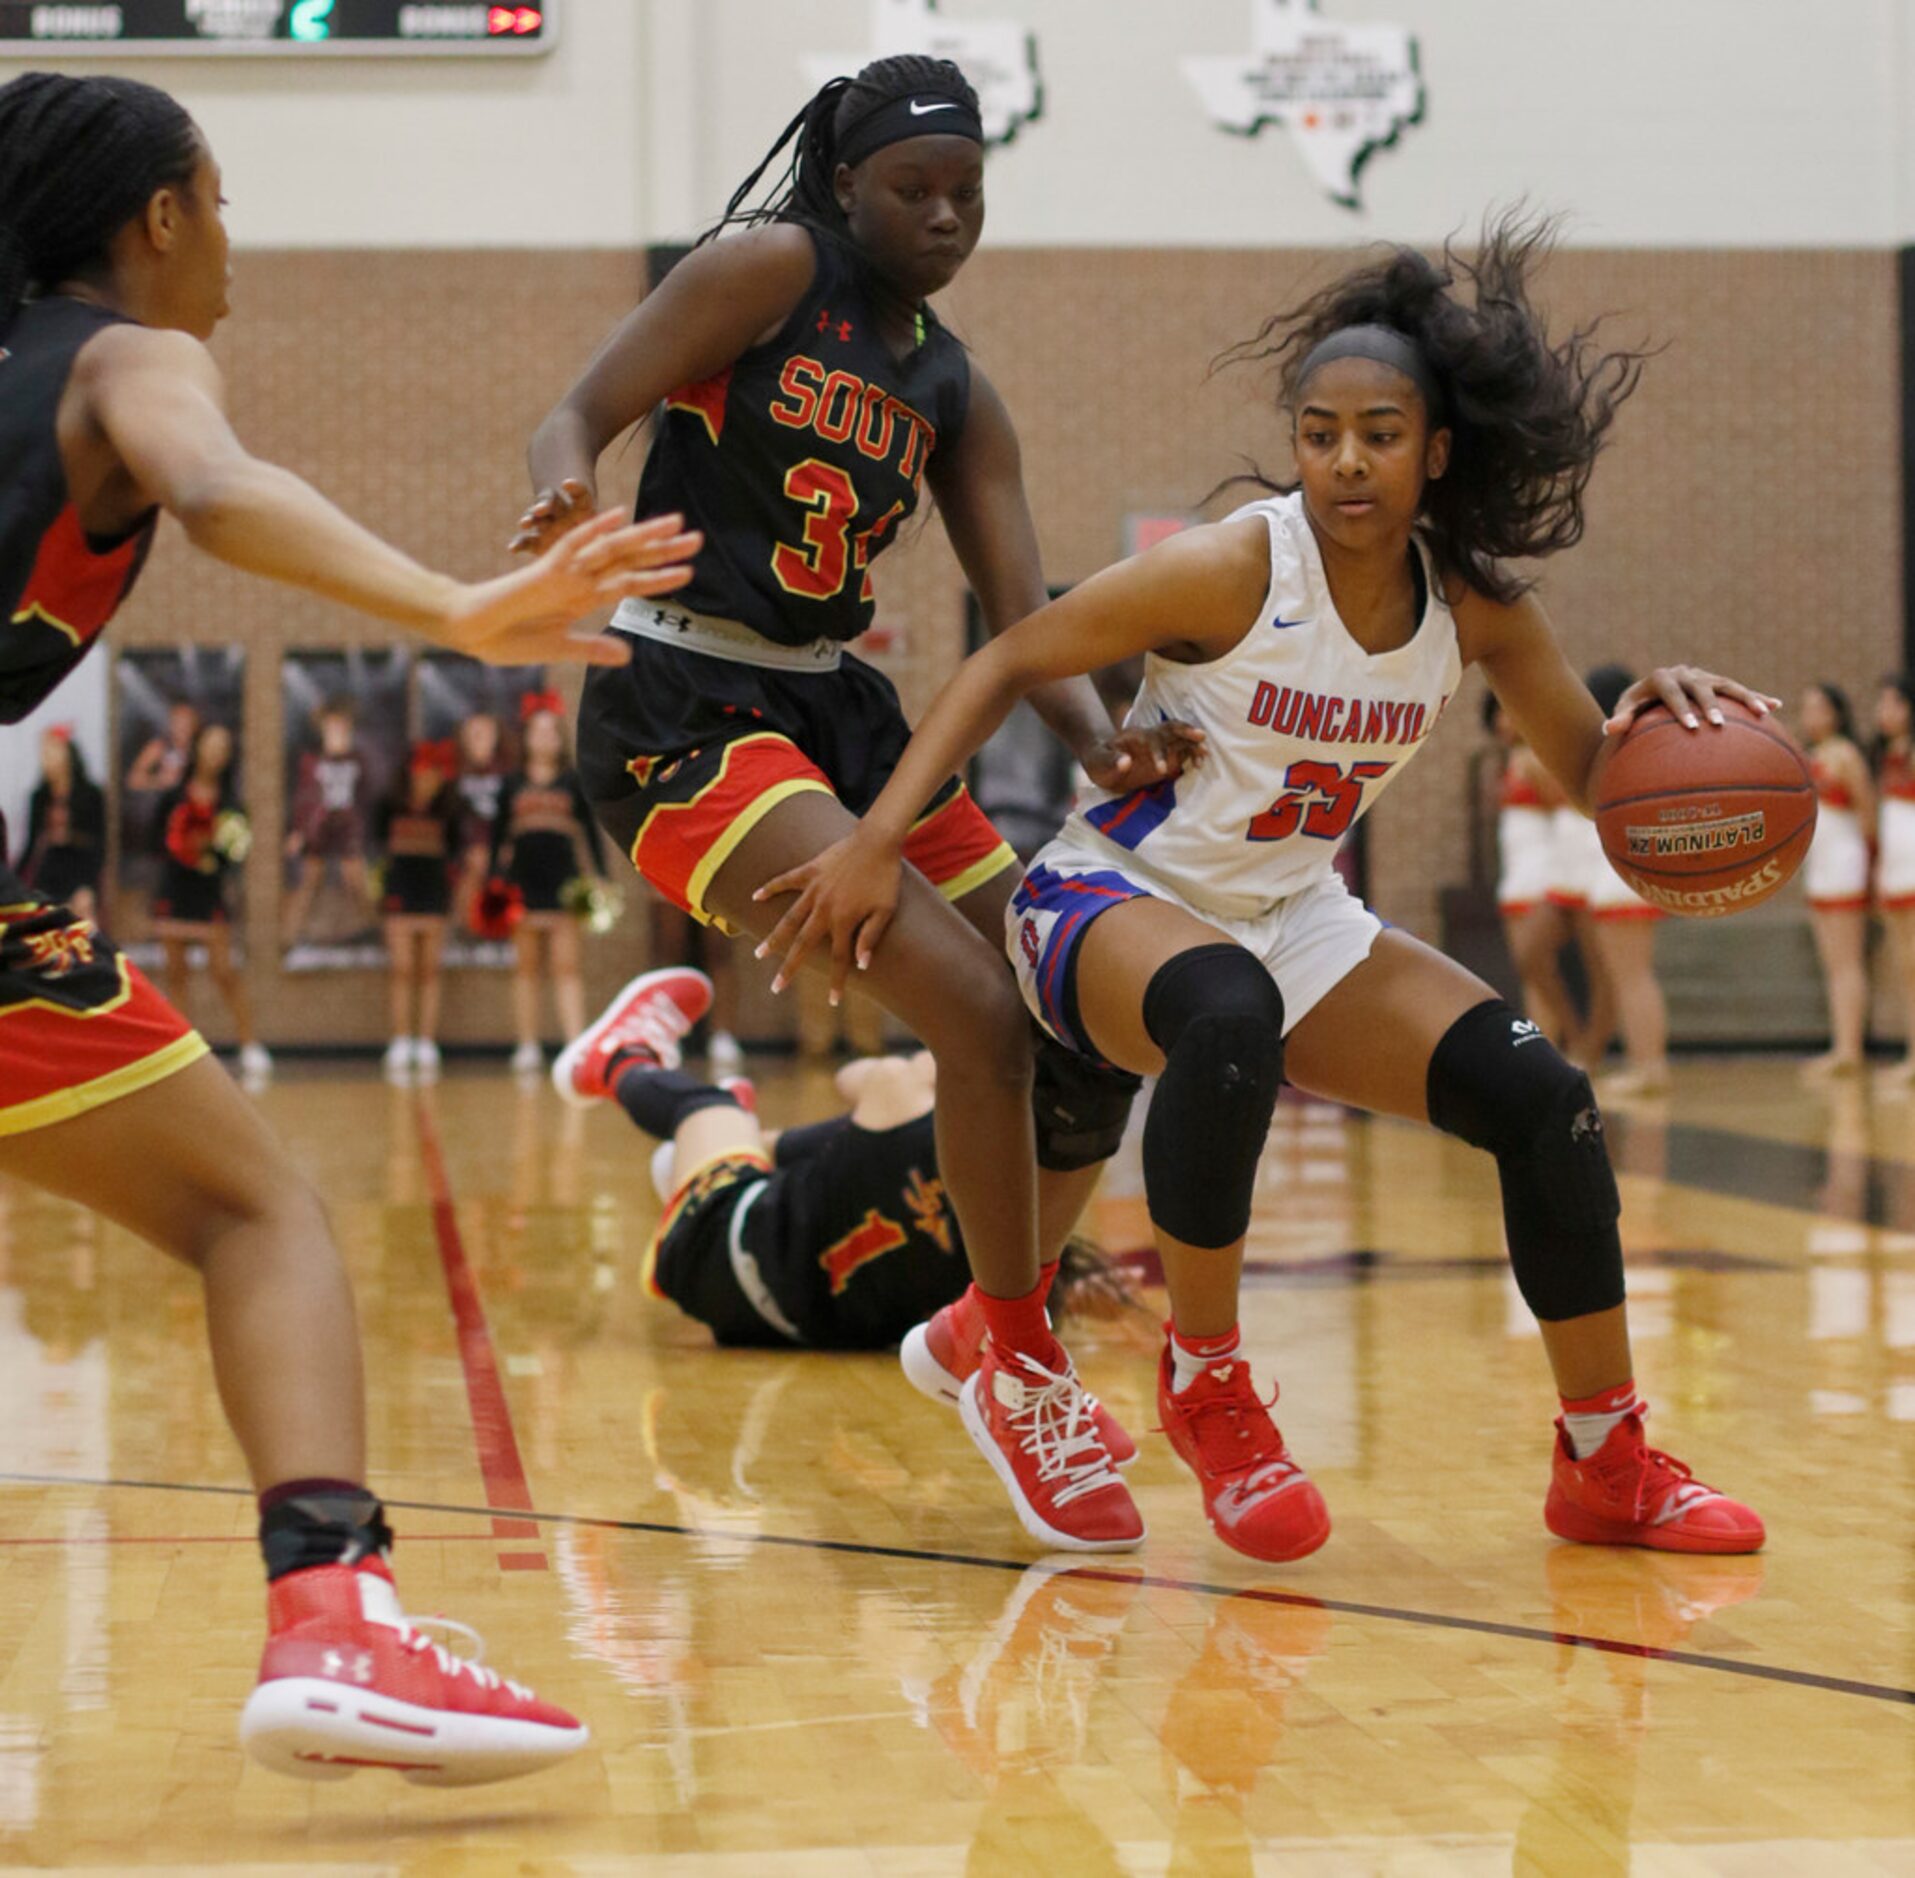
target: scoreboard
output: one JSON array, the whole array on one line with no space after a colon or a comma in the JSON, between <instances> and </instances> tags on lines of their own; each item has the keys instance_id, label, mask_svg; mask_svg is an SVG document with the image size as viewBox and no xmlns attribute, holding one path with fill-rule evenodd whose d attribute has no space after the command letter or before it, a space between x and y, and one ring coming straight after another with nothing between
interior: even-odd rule
<instances>
[{"instance_id":1,"label":"scoreboard","mask_svg":"<svg viewBox=\"0 0 1915 1878\"><path fill-rule=\"evenodd\" d=\"M100 56L235 54L287 55L536 54L549 51L555 41L555 0L0 0L0 58Z\"/></svg>"}]
</instances>

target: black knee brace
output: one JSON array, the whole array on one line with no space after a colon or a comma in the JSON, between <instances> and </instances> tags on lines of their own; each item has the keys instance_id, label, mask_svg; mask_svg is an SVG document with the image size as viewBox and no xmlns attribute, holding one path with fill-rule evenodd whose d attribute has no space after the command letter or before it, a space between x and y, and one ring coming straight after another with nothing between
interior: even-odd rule
<instances>
[{"instance_id":1,"label":"black knee brace","mask_svg":"<svg viewBox=\"0 0 1915 1878\"><path fill-rule=\"evenodd\" d=\"M1618 1223L1620 1204L1598 1107L1588 1078L1501 1000L1481 1004L1457 1019L1433 1052L1427 1076L1427 1107L1433 1125L1495 1155L1499 1172L1509 1255L1519 1289L1537 1319L1554 1322L1622 1304L1625 1291Z\"/></svg>"},{"instance_id":2,"label":"black knee brace","mask_svg":"<svg viewBox=\"0 0 1915 1878\"><path fill-rule=\"evenodd\" d=\"M1147 987L1143 1007L1145 1029L1167 1057L1144 1127L1143 1158L1147 1198L1152 1222L1187 1245L1222 1248L1242 1237L1248 1225L1256 1171L1282 1080L1284 1004L1263 963L1236 944L1214 944L1182 952L1160 968Z\"/></svg>"},{"instance_id":3,"label":"black knee brace","mask_svg":"<svg viewBox=\"0 0 1915 1878\"><path fill-rule=\"evenodd\" d=\"M1070 1050L1033 1023L1034 1045L1033 1109L1038 1165L1059 1172L1076 1171L1109 1160L1120 1143L1142 1078Z\"/></svg>"}]
</instances>

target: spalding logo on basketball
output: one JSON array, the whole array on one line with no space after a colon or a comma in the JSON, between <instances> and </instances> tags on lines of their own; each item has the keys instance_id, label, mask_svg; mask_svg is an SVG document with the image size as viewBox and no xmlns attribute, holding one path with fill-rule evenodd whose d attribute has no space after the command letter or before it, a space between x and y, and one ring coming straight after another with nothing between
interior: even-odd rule
<instances>
[{"instance_id":1,"label":"spalding logo on basketball","mask_svg":"<svg viewBox=\"0 0 1915 1878\"><path fill-rule=\"evenodd\" d=\"M1725 725L1688 730L1662 705L1642 713L1624 737L1611 743L1597 779L1596 819L1602 846L1611 865L1646 901L1672 914L1707 919L1755 907L1787 884L1807 852L1818 814L1813 781L1804 755L1780 724L1730 700L1722 701Z\"/></svg>"}]
</instances>

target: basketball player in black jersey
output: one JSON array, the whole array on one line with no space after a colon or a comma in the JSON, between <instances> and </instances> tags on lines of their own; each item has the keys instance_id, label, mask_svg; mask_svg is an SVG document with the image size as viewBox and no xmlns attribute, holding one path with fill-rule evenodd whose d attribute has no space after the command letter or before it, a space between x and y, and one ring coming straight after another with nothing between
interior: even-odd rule
<instances>
[{"instance_id":1,"label":"basketball player in black jersey","mask_svg":"<svg viewBox=\"0 0 1915 1878\"><path fill-rule=\"evenodd\" d=\"M660 1140L651 1173L665 1212L645 1252L647 1288L705 1325L723 1346L873 1350L895 1347L914 1326L959 1298L970 1282L962 1233L939 1174L933 1115L936 1069L930 1053L862 1058L841 1067L834 1080L848 1110L828 1119L769 1133L758 1124L752 1085L738 1078L710 1084L681 1071L680 1042L709 1011L714 989L705 973L671 966L633 979L561 1055L552 1076L560 1096L574 1107L615 1100L640 1129ZM1142 1308L1107 1257L1075 1237L1064 1246L1049 1310Z\"/></svg>"},{"instance_id":2,"label":"basketball player in black jersey","mask_svg":"<svg viewBox=\"0 0 1915 1878\"><path fill-rule=\"evenodd\" d=\"M189 1026L96 929L0 870L0 1170L97 1209L200 1272L219 1391L257 1488L269 1580L270 1642L241 1730L254 1755L283 1772L336 1779L363 1765L394 1767L419 1783L459 1784L526 1772L574 1751L587 1736L569 1714L432 1646L401 1615L386 1558L391 1536L366 1479L362 1366L350 1290L321 1203ZM227 310L228 256L217 166L197 126L167 94L127 80L32 73L0 88L0 721L18 721L87 654L134 583L164 508L197 547L228 563L326 596L493 663L623 660L615 641L574 642L564 624L617 597L675 590L698 543L673 516L633 528L595 517L532 568L472 586L422 567L345 516L295 475L249 456L227 425L221 378L203 344Z\"/></svg>"},{"instance_id":3,"label":"basketball player in black jersey","mask_svg":"<svg viewBox=\"0 0 1915 1878\"><path fill-rule=\"evenodd\" d=\"M775 911L753 898L763 883L842 837L886 780L909 734L891 684L843 648L872 621L869 564L899 536L928 484L990 629L999 632L1045 603L1046 591L1012 423L991 384L929 306L976 247L983 220L983 135L975 92L949 61L885 59L823 87L733 197L726 217L614 333L534 437L528 458L536 494L514 546L536 548L593 506L598 458L629 425L657 414L640 506L669 498L708 538L692 584L668 606L625 606L615 620L635 645L629 669L587 686L580 719L579 762L598 814L647 881L696 916L764 937ZM1031 1030L1001 962L1001 932L1016 859L953 777L920 805L898 923L864 987L923 1041L939 1063L939 1153L978 1282L975 1333L1019 1354L1004 1386L1021 1392L1041 1538L1065 1546L1135 1545L1143 1526L1106 1450L1122 1433L1093 1416L1044 1314L1049 1265L1121 1125L1135 1081L1048 1053L1038 1064L1040 1192L1033 1177ZM1179 728L1117 733L1088 680L1069 680L1032 698L1095 779L1156 780L1175 769L1186 743ZM744 209L764 172L793 139L796 149L773 202Z\"/></svg>"}]
</instances>

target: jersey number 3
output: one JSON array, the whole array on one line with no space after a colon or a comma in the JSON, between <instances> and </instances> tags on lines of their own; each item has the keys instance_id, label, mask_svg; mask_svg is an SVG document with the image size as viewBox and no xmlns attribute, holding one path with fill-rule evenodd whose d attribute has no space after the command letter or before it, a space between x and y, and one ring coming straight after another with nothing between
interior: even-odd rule
<instances>
[{"instance_id":1,"label":"jersey number 3","mask_svg":"<svg viewBox=\"0 0 1915 1878\"><path fill-rule=\"evenodd\" d=\"M1245 838L1253 842L1282 841L1296 834L1327 840L1339 839L1349 829L1360 806L1365 785L1389 774L1392 765L1385 762L1358 762L1346 773L1338 765L1312 760L1293 761L1285 773L1286 793L1250 822Z\"/></svg>"},{"instance_id":2,"label":"jersey number 3","mask_svg":"<svg viewBox=\"0 0 1915 1878\"><path fill-rule=\"evenodd\" d=\"M895 523L904 506L899 502L873 526L852 536L849 529L859 504L851 479L841 467L811 457L791 467L784 480L784 494L806 510L802 547L779 542L771 555L773 571L783 589L797 596L822 601L833 599L842 591L851 567L866 568L873 549ZM864 601L873 597L867 572L860 593Z\"/></svg>"}]
</instances>

